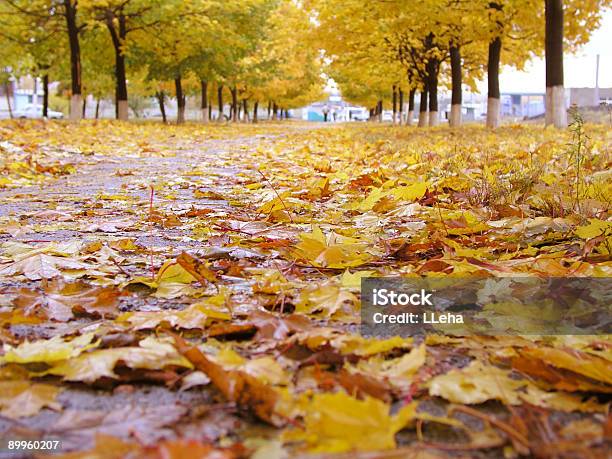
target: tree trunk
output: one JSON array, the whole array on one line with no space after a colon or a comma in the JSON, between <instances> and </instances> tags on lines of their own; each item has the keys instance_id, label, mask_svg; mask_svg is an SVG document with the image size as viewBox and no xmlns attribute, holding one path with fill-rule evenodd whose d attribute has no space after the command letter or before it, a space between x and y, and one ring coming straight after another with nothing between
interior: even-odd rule
<instances>
[{"instance_id":1,"label":"tree trunk","mask_svg":"<svg viewBox=\"0 0 612 459\"><path fill-rule=\"evenodd\" d=\"M113 45L115 56L115 75L116 85L115 90L116 112L116 118L119 120L128 120L128 97L126 75L125 56L122 49L127 33L125 16L121 13L118 17L118 30L115 26L114 20L115 18L114 13L110 10L106 10L106 24L110 34Z\"/></svg>"},{"instance_id":2,"label":"tree trunk","mask_svg":"<svg viewBox=\"0 0 612 459\"><path fill-rule=\"evenodd\" d=\"M272 105L272 120L277 120L278 116L278 108L277 104L273 102Z\"/></svg>"},{"instance_id":3,"label":"tree trunk","mask_svg":"<svg viewBox=\"0 0 612 459\"><path fill-rule=\"evenodd\" d=\"M438 83L439 63L437 59L431 58L429 61L429 70L428 74L429 80L429 126L437 126L439 117L438 114Z\"/></svg>"},{"instance_id":4,"label":"tree trunk","mask_svg":"<svg viewBox=\"0 0 612 459\"><path fill-rule=\"evenodd\" d=\"M393 111L392 120L392 124L396 124L397 122L397 92L396 87L394 84L392 87L392 113Z\"/></svg>"},{"instance_id":5,"label":"tree trunk","mask_svg":"<svg viewBox=\"0 0 612 459\"><path fill-rule=\"evenodd\" d=\"M248 99L243 99L243 121L245 122L249 122Z\"/></svg>"},{"instance_id":6,"label":"tree trunk","mask_svg":"<svg viewBox=\"0 0 612 459\"><path fill-rule=\"evenodd\" d=\"M383 104L382 100L379 100L377 105L378 121L378 122L382 122L383 120Z\"/></svg>"},{"instance_id":7,"label":"tree trunk","mask_svg":"<svg viewBox=\"0 0 612 459\"><path fill-rule=\"evenodd\" d=\"M462 74L460 48L457 46L450 46L451 73L452 85L451 110L449 120L449 125L452 127L457 127L461 125L462 87Z\"/></svg>"},{"instance_id":8,"label":"tree trunk","mask_svg":"<svg viewBox=\"0 0 612 459\"><path fill-rule=\"evenodd\" d=\"M497 128L500 123L500 101L499 78L499 68L502 43L501 36L503 25L500 20L496 20L495 26L497 30L497 36L489 42L488 51L487 73L488 85L487 116L486 125L490 128ZM489 3L489 9L497 12L502 10L502 5L493 1Z\"/></svg>"},{"instance_id":9,"label":"tree trunk","mask_svg":"<svg viewBox=\"0 0 612 459\"><path fill-rule=\"evenodd\" d=\"M258 122L258 106L259 104L257 100L254 102L253 113L252 122L255 124L259 123Z\"/></svg>"},{"instance_id":10,"label":"tree trunk","mask_svg":"<svg viewBox=\"0 0 612 459\"><path fill-rule=\"evenodd\" d=\"M218 106L218 112L219 110L218 117L218 121L223 122L224 117L223 110L223 85L219 85L217 90Z\"/></svg>"},{"instance_id":11,"label":"tree trunk","mask_svg":"<svg viewBox=\"0 0 612 459\"><path fill-rule=\"evenodd\" d=\"M404 106L404 94L402 89L398 89L399 103L399 115L398 120L400 125L404 122L403 118Z\"/></svg>"},{"instance_id":12,"label":"tree trunk","mask_svg":"<svg viewBox=\"0 0 612 459\"><path fill-rule=\"evenodd\" d=\"M238 119L238 106L237 91L237 87L232 87L230 93L231 91L232 103L232 121L237 123Z\"/></svg>"},{"instance_id":13,"label":"tree trunk","mask_svg":"<svg viewBox=\"0 0 612 459\"><path fill-rule=\"evenodd\" d=\"M48 116L49 94L49 78L47 73L45 73L42 78L43 92L43 117L47 118Z\"/></svg>"},{"instance_id":14,"label":"tree trunk","mask_svg":"<svg viewBox=\"0 0 612 459\"><path fill-rule=\"evenodd\" d=\"M551 124L558 128L563 128L567 127L567 115L565 103L564 86L563 51L563 0L545 0L545 16L546 20L545 29L546 78L546 104L545 123L547 126Z\"/></svg>"},{"instance_id":15,"label":"tree trunk","mask_svg":"<svg viewBox=\"0 0 612 459\"><path fill-rule=\"evenodd\" d=\"M202 121L206 124L209 120L208 97L208 82L202 79L201 80L201 105Z\"/></svg>"},{"instance_id":16,"label":"tree trunk","mask_svg":"<svg viewBox=\"0 0 612 459\"><path fill-rule=\"evenodd\" d=\"M80 120L82 115L81 108L81 94L82 90L81 75L81 62L80 53L79 32L77 22L77 5L76 0L65 0L63 1L70 51L71 88L70 115L70 120Z\"/></svg>"},{"instance_id":17,"label":"tree trunk","mask_svg":"<svg viewBox=\"0 0 612 459\"><path fill-rule=\"evenodd\" d=\"M99 113L100 103L100 99L98 98L96 98L95 114L95 118L96 120L99 119Z\"/></svg>"},{"instance_id":18,"label":"tree trunk","mask_svg":"<svg viewBox=\"0 0 612 459\"><path fill-rule=\"evenodd\" d=\"M167 119L165 107L165 95L164 91L158 91L156 94L156 98L157 98L163 123L165 124L167 123Z\"/></svg>"},{"instance_id":19,"label":"tree trunk","mask_svg":"<svg viewBox=\"0 0 612 459\"><path fill-rule=\"evenodd\" d=\"M428 103L428 88L426 87L421 91L420 98L420 105L418 125L420 127L428 127L427 101Z\"/></svg>"},{"instance_id":20,"label":"tree trunk","mask_svg":"<svg viewBox=\"0 0 612 459\"><path fill-rule=\"evenodd\" d=\"M487 69L488 87L487 114L486 125L490 128L497 128L500 123L500 100L499 77L499 66L502 42L501 44L501 37L498 36L489 43Z\"/></svg>"},{"instance_id":21,"label":"tree trunk","mask_svg":"<svg viewBox=\"0 0 612 459\"><path fill-rule=\"evenodd\" d=\"M185 101L186 103L185 97L183 93L181 76L180 75L175 78L175 87L177 103L177 124L181 124L185 122Z\"/></svg>"},{"instance_id":22,"label":"tree trunk","mask_svg":"<svg viewBox=\"0 0 612 459\"><path fill-rule=\"evenodd\" d=\"M270 120L272 107L272 102L270 101L268 102L267 113L267 119Z\"/></svg>"},{"instance_id":23,"label":"tree trunk","mask_svg":"<svg viewBox=\"0 0 612 459\"><path fill-rule=\"evenodd\" d=\"M87 99L87 97L85 96L82 101L82 118L85 119L86 117Z\"/></svg>"},{"instance_id":24,"label":"tree trunk","mask_svg":"<svg viewBox=\"0 0 612 459\"><path fill-rule=\"evenodd\" d=\"M11 96L11 90L10 83L5 83L5 93L7 104L8 112L9 110L9 115L10 119L14 119L12 118L14 117L10 98Z\"/></svg>"},{"instance_id":25,"label":"tree trunk","mask_svg":"<svg viewBox=\"0 0 612 459\"><path fill-rule=\"evenodd\" d=\"M407 115L406 124L408 126L412 126L413 122L414 115L414 111L415 99L416 89L411 89L409 93L408 111Z\"/></svg>"}]
</instances>

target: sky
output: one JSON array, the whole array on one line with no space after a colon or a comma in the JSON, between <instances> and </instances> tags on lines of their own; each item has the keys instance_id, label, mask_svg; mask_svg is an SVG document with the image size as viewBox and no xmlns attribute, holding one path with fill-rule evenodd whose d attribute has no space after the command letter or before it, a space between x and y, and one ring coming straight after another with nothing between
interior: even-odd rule
<instances>
[{"instance_id":1,"label":"sky","mask_svg":"<svg viewBox=\"0 0 612 459\"><path fill-rule=\"evenodd\" d=\"M596 54L600 54L599 77L599 87L612 87L612 9L608 9L603 14L600 28L593 32L588 43L586 44L574 55L564 55L564 87L595 87ZM544 59L537 58L526 64L524 71L519 71L510 67L503 67L500 74L500 92L545 92L545 66ZM481 94L486 94L486 80L478 84Z\"/></svg>"}]
</instances>

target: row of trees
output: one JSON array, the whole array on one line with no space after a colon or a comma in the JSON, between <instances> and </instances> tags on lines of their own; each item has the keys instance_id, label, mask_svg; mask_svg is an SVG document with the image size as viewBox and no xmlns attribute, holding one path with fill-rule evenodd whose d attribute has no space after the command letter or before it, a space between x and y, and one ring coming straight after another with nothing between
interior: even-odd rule
<instances>
[{"instance_id":1,"label":"row of trees","mask_svg":"<svg viewBox=\"0 0 612 459\"><path fill-rule=\"evenodd\" d=\"M520 69L528 59L545 51L546 57L546 123L561 127L566 125L563 83L563 48L572 51L588 40L589 34L600 22L602 8L609 4L609 0L373 0L307 0L307 4L315 15L318 26L319 46L326 50L328 74L338 83L344 97L356 103L370 107L374 115L381 113L383 103L392 104L394 115L401 119L404 100L408 99L408 123L412 121L416 95L420 97L419 127L436 124L438 119L438 87L442 85L452 90L451 127L461 124L462 85L475 88L475 83L486 76L488 82L487 125L494 128L500 123L500 102L499 73L501 65L509 65Z\"/></svg>"},{"instance_id":2,"label":"row of trees","mask_svg":"<svg viewBox=\"0 0 612 459\"><path fill-rule=\"evenodd\" d=\"M241 109L247 117L252 107L255 122L259 104L268 103L275 116L287 109L300 106L320 97L322 88L320 52L299 36L309 34L314 25L308 12L297 2L287 0L0 0L0 64L11 69L15 76L30 74L41 78L46 95L50 79L65 82L71 94L70 119L80 119L83 112L83 97L88 93L100 99L114 93L117 119L128 119L128 99L130 90L142 95L156 95L163 114L166 95L174 93L178 107L177 122L185 121L185 95L200 93L202 118L208 121L212 102L219 103L219 116L223 116L224 96L230 98L231 116L235 121Z\"/></svg>"}]
</instances>

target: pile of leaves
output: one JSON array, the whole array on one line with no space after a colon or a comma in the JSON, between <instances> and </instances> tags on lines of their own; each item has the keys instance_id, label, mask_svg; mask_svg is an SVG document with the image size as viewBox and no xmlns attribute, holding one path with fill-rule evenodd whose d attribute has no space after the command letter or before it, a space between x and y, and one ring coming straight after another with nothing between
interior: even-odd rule
<instances>
[{"instance_id":1,"label":"pile of leaves","mask_svg":"<svg viewBox=\"0 0 612 459\"><path fill-rule=\"evenodd\" d=\"M34 146L27 143L12 143L7 141L4 135L8 130L0 128L0 189L11 187L16 188L41 183L50 178L68 174L75 172L74 165L65 157L68 155L48 155Z\"/></svg>"},{"instance_id":2,"label":"pile of leaves","mask_svg":"<svg viewBox=\"0 0 612 459\"><path fill-rule=\"evenodd\" d=\"M361 278L388 276L506 276L609 277L612 272L610 141L604 126L585 126L589 139L576 162L571 134L511 125L492 133L480 128L421 130L380 126L343 126L319 128L298 124L230 127L186 125L178 127L84 122L80 125L3 123L4 148L27 148L54 161L67 159L76 166L73 174L47 178L35 192L17 180L0 193L4 208L0 210L0 406L2 439L60 439L67 457L238 457L279 458L297 454L348 454L352 457L438 457L471 456L604 457L612 426L608 403L612 385L612 340L605 336L432 336L366 338L358 334Z\"/></svg>"}]
</instances>

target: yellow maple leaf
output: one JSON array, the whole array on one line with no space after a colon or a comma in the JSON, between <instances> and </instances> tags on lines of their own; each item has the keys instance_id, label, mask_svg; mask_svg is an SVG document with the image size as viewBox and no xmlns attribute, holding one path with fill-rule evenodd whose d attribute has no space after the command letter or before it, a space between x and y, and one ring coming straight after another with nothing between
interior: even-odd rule
<instances>
[{"instance_id":1,"label":"yellow maple leaf","mask_svg":"<svg viewBox=\"0 0 612 459\"><path fill-rule=\"evenodd\" d=\"M0 356L0 363L50 363L63 360L77 356L83 352L98 345L99 341L92 343L94 337L94 333L88 333L70 340L65 339L60 336L56 336L47 340L39 340L31 342L26 341L15 347L8 344L4 344L4 356Z\"/></svg>"},{"instance_id":2,"label":"yellow maple leaf","mask_svg":"<svg viewBox=\"0 0 612 459\"><path fill-rule=\"evenodd\" d=\"M338 268L342 268L359 266L364 264L371 260L372 256L367 252L368 245L361 242L351 242L356 240L349 237L347 240L352 241L347 243L339 242L335 242L333 238L327 239L318 226L314 226L312 233L300 233L300 241L295 247L295 254L298 258L307 260L315 266L321 267Z\"/></svg>"},{"instance_id":3,"label":"yellow maple leaf","mask_svg":"<svg viewBox=\"0 0 612 459\"><path fill-rule=\"evenodd\" d=\"M494 399L499 400L507 404L516 405L522 403L517 390L525 386L527 382L510 378L509 372L493 366L483 364L480 360L475 360L467 367L460 369L455 369L445 374L435 377L429 381L429 393L433 396L440 396L453 403L468 404L477 404Z\"/></svg>"},{"instance_id":4,"label":"yellow maple leaf","mask_svg":"<svg viewBox=\"0 0 612 459\"><path fill-rule=\"evenodd\" d=\"M285 440L304 441L311 452L337 453L351 450L366 451L390 449L396 447L395 434L409 423L415 416L416 408L414 404L407 405L394 415L390 415L390 406L378 399L367 397L362 400L357 399L343 392L314 394L305 407L304 428L285 432L283 436Z\"/></svg>"}]
</instances>

